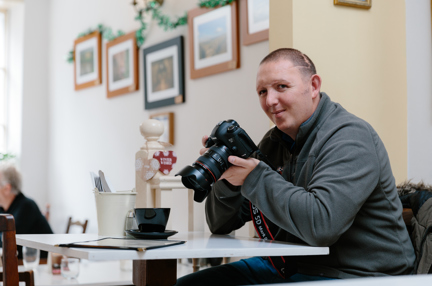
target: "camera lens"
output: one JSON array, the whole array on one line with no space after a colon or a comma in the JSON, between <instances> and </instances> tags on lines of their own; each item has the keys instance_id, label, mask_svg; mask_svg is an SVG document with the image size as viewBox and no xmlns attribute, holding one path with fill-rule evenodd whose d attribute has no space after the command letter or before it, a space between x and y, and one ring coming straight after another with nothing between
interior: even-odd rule
<instances>
[{"instance_id":1,"label":"camera lens","mask_svg":"<svg viewBox=\"0 0 432 286\"><path fill-rule=\"evenodd\" d=\"M181 175L183 185L190 189L194 189L195 191L194 200L201 203L207 196L211 189L212 184L217 181L229 166L228 158L231 154L230 150L225 145L219 146L214 145L205 153L197 159L197 161L190 166L187 166L180 171L177 175Z\"/></svg>"}]
</instances>

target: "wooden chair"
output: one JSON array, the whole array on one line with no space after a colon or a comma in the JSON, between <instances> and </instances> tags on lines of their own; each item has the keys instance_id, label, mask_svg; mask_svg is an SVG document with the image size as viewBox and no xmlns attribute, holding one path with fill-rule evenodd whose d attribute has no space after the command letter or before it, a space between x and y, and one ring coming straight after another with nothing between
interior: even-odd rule
<instances>
[{"instance_id":1,"label":"wooden chair","mask_svg":"<svg viewBox=\"0 0 432 286\"><path fill-rule=\"evenodd\" d=\"M67 226L66 233L69 233L71 226L75 225L78 226L82 227L82 233L85 233L87 228L88 220L83 221L85 222L76 221L72 221L72 217L69 217L68 223Z\"/></svg>"},{"instance_id":2,"label":"wooden chair","mask_svg":"<svg viewBox=\"0 0 432 286\"><path fill-rule=\"evenodd\" d=\"M34 275L32 270L21 272L18 271L17 245L16 244L16 234L14 217L9 214L0 214L0 232L2 232L3 250L2 260L3 268L3 273L0 274L1 281L3 281L5 286L18 286L20 281L25 282L27 286L34 286Z\"/></svg>"}]
</instances>

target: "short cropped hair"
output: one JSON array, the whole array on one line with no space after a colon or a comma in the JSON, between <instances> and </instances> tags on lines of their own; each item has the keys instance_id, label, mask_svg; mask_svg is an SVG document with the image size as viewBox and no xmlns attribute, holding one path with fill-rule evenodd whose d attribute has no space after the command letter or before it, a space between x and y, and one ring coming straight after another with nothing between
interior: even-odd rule
<instances>
[{"instance_id":1,"label":"short cropped hair","mask_svg":"<svg viewBox=\"0 0 432 286\"><path fill-rule=\"evenodd\" d=\"M20 173L15 166L15 165L8 163L0 163L0 186L3 186L7 184L10 184L12 192L17 195L21 193L21 188L22 182Z\"/></svg>"},{"instance_id":2,"label":"short cropped hair","mask_svg":"<svg viewBox=\"0 0 432 286\"><path fill-rule=\"evenodd\" d=\"M311 59L307 55L303 53L298 50L291 48L281 48L274 51L269 54L261 61L260 65L264 63L277 61L280 60L288 60L293 63L294 66L301 68L301 71L304 76L311 76L317 73L315 66Z\"/></svg>"}]
</instances>

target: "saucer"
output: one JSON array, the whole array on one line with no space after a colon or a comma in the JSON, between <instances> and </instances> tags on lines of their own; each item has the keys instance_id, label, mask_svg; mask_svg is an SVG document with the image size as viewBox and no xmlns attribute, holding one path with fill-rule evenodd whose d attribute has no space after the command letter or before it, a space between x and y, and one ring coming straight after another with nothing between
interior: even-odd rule
<instances>
[{"instance_id":1,"label":"saucer","mask_svg":"<svg viewBox=\"0 0 432 286\"><path fill-rule=\"evenodd\" d=\"M130 230L125 230L125 232L129 234L135 238L144 239L164 239L169 237L179 232L172 230L166 230L163 232L142 232L137 229L132 229Z\"/></svg>"}]
</instances>

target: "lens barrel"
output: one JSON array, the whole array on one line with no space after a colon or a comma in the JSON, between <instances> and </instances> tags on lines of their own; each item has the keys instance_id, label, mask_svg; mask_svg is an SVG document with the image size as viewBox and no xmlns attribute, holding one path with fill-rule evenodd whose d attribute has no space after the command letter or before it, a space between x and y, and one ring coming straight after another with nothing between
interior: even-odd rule
<instances>
[{"instance_id":1,"label":"lens barrel","mask_svg":"<svg viewBox=\"0 0 432 286\"><path fill-rule=\"evenodd\" d=\"M192 166L187 166L175 175L181 175L183 185L190 189L195 189L194 200L201 203L207 196L210 191L213 184L217 181L230 165L228 158L232 153L225 145L219 146L215 145L210 148L201 156L197 160Z\"/></svg>"}]
</instances>

